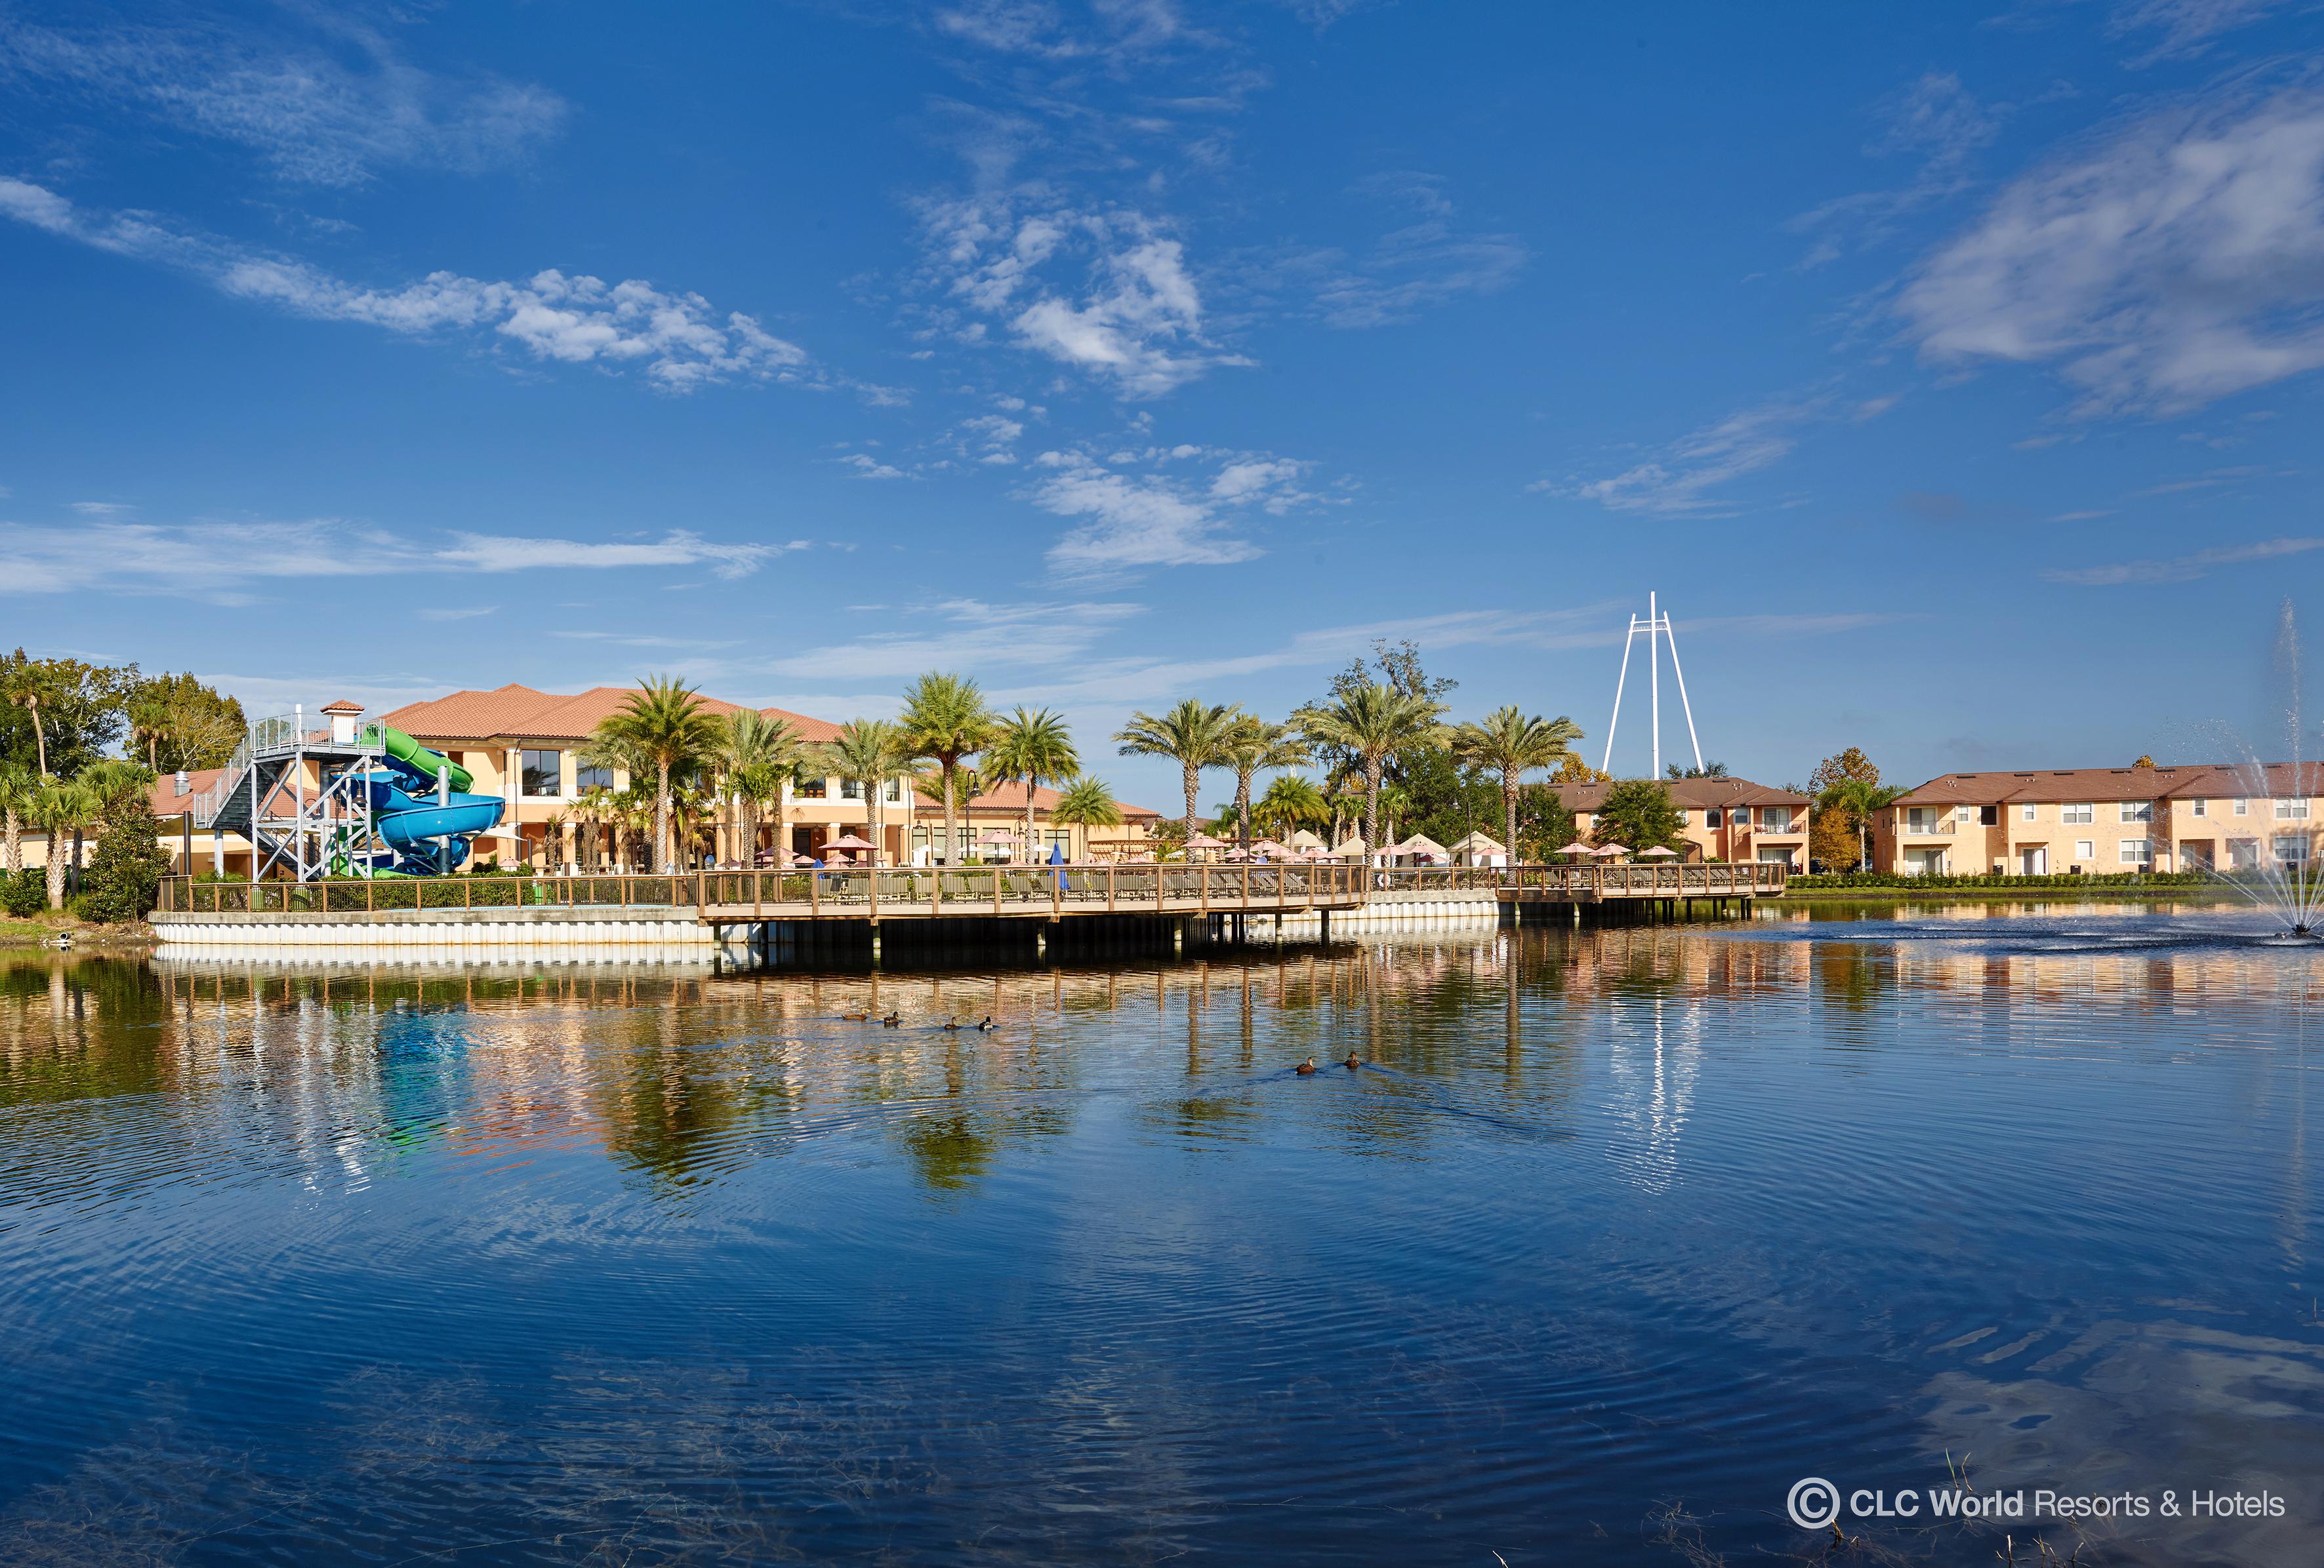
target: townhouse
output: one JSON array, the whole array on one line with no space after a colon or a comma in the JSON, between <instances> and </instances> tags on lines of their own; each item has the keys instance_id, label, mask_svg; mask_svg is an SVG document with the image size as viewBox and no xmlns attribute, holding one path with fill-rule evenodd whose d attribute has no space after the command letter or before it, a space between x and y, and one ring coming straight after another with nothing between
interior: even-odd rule
<instances>
[{"instance_id":1,"label":"townhouse","mask_svg":"<svg viewBox=\"0 0 2324 1568\"><path fill-rule=\"evenodd\" d=\"M1903 874L2087 874L2256 868L2305 863L2315 857L2324 815L2324 764L2217 764L1948 773L1901 796L1875 822L1874 866Z\"/></svg>"},{"instance_id":2,"label":"townhouse","mask_svg":"<svg viewBox=\"0 0 2324 1568\"><path fill-rule=\"evenodd\" d=\"M1665 781L1664 787L1683 819L1684 858L1691 861L1784 862L1795 872L1807 871L1810 798L1804 794L1738 779L1683 779ZM1550 786L1575 817L1576 835L1586 840L1596 831L1598 815L1612 782L1554 784Z\"/></svg>"}]
</instances>

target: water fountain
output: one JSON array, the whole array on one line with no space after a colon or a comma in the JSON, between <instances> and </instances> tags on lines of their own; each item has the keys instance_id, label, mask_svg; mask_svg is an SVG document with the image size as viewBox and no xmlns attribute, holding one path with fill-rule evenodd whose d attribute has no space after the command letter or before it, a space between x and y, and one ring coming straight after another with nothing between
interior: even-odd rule
<instances>
[{"instance_id":1,"label":"water fountain","mask_svg":"<svg viewBox=\"0 0 2324 1568\"><path fill-rule=\"evenodd\" d=\"M2314 850L2315 829L2309 818L2311 799L2324 793L2324 761L2307 761L2301 693L2301 651L2293 606L2288 598L2281 609L2273 653L2274 674L2282 704L2283 761L2270 763L2250 745L2236 743L2237 759L2226 766L2256 817L2249 838L2229 840L2226 864L2214 865L2212 875L2283 922L2278 940L2324 944L2324 881Z\"/></svg>"}]
</instances>

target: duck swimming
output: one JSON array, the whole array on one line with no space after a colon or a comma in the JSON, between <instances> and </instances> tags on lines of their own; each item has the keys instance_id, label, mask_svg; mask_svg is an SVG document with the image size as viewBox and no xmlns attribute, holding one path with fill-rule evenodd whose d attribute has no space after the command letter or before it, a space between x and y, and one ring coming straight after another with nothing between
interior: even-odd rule
<instances>
[{"instance_id":1,"label":"duck swimming","mask_svg":"<svg viewBox=\"0 0 2324 1568\"><path fill-rule=\"evenodd\" d=\"M1363 1065L1351 1049L1342 1065L1349 1070L1355 1070L1360 1068Z\"/></svg>"},{"instance_id":2,"label":"duck swimming","mask_svg":"<svg viewBox=\"0 0 2324 1568\"><path fill-rule=\"evenodd\" d=\"M1317 1070L1314 1059L1312 1056L1294 1069L1298 1075L1313 1075Z\"/></svg>"},{"instance_id":3,"label":"duck swimming","mask_svg":"<svg viewBox=\"0 0 2324 1568\"><path fill-rule=\"evenodd\" d=\"M974 1027L980 1031L990 1031L997 1028L990 1015L986 1015L982 1020Z\"/></svg>"},{"instance_id":4,"label":"duck swimming","mask_svg":"<svg viewBox=\"0 0 2324 1568\"><path fill-rule=\"evenodd\" d=\"M939 1027L943 1031L957 1032L962 1027L955 1018L948 1018L946 1021Z\"/></svg>"},{"instance_id":5,"label":"duck swimming","mask_svg":"<svg viewBox=\"0 0 2324 1568\"><path fill-rule=\"evenodd\" d=\"M893 1028L899 1026L900 1019L900 1016L899 1012L891 1010L890 1014L886 1015L880 1020L884 1026Z\"/></svg>"},{"instance_id":6,"label":"duck swimming","mask_svg":"<svg viewBox=\"0 0 2324 1568\"><path fill-rule=\"evenodd\" d=\"M871 1016L867 1012L844 1013L839 1016L842 1021L867 1021Z\"/></svg>"}]
</instances>

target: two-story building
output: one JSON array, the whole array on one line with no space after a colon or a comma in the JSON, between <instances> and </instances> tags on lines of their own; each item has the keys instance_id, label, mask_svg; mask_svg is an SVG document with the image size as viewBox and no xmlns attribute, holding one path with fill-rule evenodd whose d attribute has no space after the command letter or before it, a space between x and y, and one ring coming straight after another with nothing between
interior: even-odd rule
<instances>
[{"instance_id":1,"label":"two-story building","mask_svg":"<svg viewBox=\"0 0 2324 1568\"><path fill-rule=\"evenodd\" d=\"M1684 858L1692 861L1784 862L1795 871L1806 871L1810 798L1804 794L1738 779L1691 778L1661 781L1683 822ZM1586 840L1596 832L1598 815L1612 783L1556 783L1550 786L1574 816L1577 835Z\"/></svg>"},{"instance_id":2,"label":"two-story building","mask_svg":"<svg viewBox=\"0 0 2324 1568\"><path fill-rule=\"evenodd\" d=\"M2324 809L2324 764L2218 765L1990 771L1945 774L1901 797L1875 821L1874 865L1901 874L2085 874L2257 868L2264 863L2302 864L2315 857Z\"/></svg>"}]
</instances>

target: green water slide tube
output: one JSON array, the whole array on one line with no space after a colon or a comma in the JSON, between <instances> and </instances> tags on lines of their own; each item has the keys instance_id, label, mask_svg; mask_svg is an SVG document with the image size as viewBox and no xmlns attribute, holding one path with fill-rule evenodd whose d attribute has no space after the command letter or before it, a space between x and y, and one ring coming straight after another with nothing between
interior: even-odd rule
<instances>
[{"instance_id":1,"label":"green water slide tube","mask_svg":"<svg viewBox=\"0 0 2324 1568\"><path fill-rule=\"evenodd\" d=\"M474 788L470 771L422 744L395 727L377 723L365 727L364 743L380 745L385 755L424 777L432 785L440 769L448 769L450 789L466 793Z\"/></svg>"}]
</instances>

